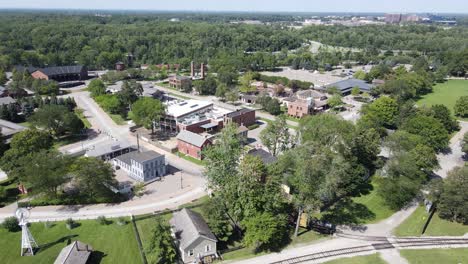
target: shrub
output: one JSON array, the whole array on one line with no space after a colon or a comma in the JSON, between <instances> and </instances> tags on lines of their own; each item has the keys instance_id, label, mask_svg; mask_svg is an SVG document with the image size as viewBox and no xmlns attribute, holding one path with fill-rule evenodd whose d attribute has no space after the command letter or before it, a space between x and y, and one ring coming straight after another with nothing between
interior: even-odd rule
<instances>
[{"instance_id":1,"label":"shrub","mask_svg":"<svg viewBox=\"0 0 468 264\"><path fill-rule=\"evenodd\" d=\"M16 217L12 216L13 217L8 217L3 221L2 226L4 228L10 232L15 232L20 230L18 219Z\"/></svg>"},{"instance_id":2,"label":"shrub","mask_svg":"<svg viewBox=\"0 0 468 264\"><path fill-rule=\"evenodd\" d=\"M75 223L72 218L68 218L65 222L66 223L66 227L71 230L72 229L75 227Z\"/></svg>"},{"instance_id":3,"label":"shrub","mask_svg":"<svg viewBox=\"0 0 468 264\"><path fill-rule=\"evenodd\" d=\"M256 123L254 124L253 124L249 126L248 127L249 130L253 130L259 127L260 125Z\"/></svg>"},{"instance_id":4,"label":"shrub","mask_svg":"<svg viewBox=\"0 0 468 264\"><path fill-rule=\"evenodd\" d=\"M126 219L123 217L119 217L117 220L117 224L120 226L126 225L127 223Z\"/></svg>"},{"instance_id":5,"label":"shrub","mask_svg":"<svg viewBox=\"0 0 468 264\"><path fill-rule=\"evenodd\" d=\"M102 225L107 225L108 223L108 221L105 216L99 216L97 219L98 223Z\"/></svg>"},{"instance_id":6,"label":"shrub","mask_svg":"<svg viewBox=\"0 0 468 264\"><path fill-rule=\"evenodd\" d=\"M51 222L49 221L45 221L47 222L44 222L44 227L48 229L49 228L53 227L55 225Z\"/></svg>"}]
</instances>

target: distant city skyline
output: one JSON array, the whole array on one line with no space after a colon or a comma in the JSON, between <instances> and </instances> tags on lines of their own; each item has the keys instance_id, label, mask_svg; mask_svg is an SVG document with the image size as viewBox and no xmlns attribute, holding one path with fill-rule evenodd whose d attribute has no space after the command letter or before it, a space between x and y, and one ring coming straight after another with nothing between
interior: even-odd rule
<instances>
[{"instance_id":1,"label":"distant city skyline","mask_svg":"<svg viewBox=\"0 0 468 264\"><path fill-rule=\"evenodd\" d=\"M394 0L390 1L360 0L325 0L327 1L307 0L272 1L264 0L238 0L234 1L212 0L183 0L173 1L139 0L128 1L118 0L82 0L78 1L62 0L0 0L0 9L22 8L20 9L82 9L115 10L180 11L235 11L258 12L356 12L413 13L468 13L468 1L462 0L429 1L425 0Z\"/></svg>"}]
</instances>

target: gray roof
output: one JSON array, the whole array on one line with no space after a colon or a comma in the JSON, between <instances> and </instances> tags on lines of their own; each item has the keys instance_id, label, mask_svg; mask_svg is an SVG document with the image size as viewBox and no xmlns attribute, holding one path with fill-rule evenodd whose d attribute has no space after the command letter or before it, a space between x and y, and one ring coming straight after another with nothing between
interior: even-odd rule
<instances>
[{"instance_id":1,"label":"gray roof","mask_svg":"<svg viewBox=\"0 0 468 264\"><path fill-rule=\"evenodd\" d=\"M91 149L86 152L86 156L91 157L98 157L121 150L126 149L132 147L131 143L125 142L105 142L107 143L97 145L92 149Z\"/></svg>"},{"instance_id":2,"label":"gray roof","mask_svg":"<svg viewBox=\"0 0 468 264\"><path fill-rule=\"evenodd\" d=\"M273 163L277 161L277 158L268 152L262 149L253 149L249 151L248 154L249 155L260 158L263 162L265 164L269 164Z\"/></svg>"},{"instance_id":3,"label":"gray roof","mask_svg":"<svg viewBox=\"0 0 468 264\"><path fill-rule=\"evenodd\" d=\"M201 135L191 132L187 130L182 130L177 136L176 138L179 140L186 142L197 147L202 147L203 145L208 139Z\"/></svg>"},{"instance_id":4,"label":"gray roof","mask_svg":"<svg viewBox=\"0 0 468 264\"><path fill-rule=\"evenodd\" d=\"M53 76L67 74L80 74L84 69L85 71L85 67L81 65L76 65L72 66L64 66L50 67L38 69L36 70L43 73L48 76Z\"/></svg>"},{"instance_id":5,"label":"gray roof","mask_svg":"<svg viewBox=\"0 0 468 264\"><path fill-rule=\"evenodd\" d=\"M143 162L155 159L163 155L154 151L149 151L145 152L130 152L117 157L115 158L127 164L131 164L131 160L134 160L139 163L143 163Z\"/></svg>"},{"instance_id":6,"label":"gray roof","mask_svg":"<svg viewBox=\"0 0 468 264\"><path fill-rule=\"evenodd\" d=\"M226 117L231 118L242 115L249 112L256 111L252 109L243 108L238 110L237 110L233 112L226 114Z\"/></svg>"},{"instance_id":7,"label":"gray roof","mask_svg":"<svg viewBox=\"0 0 468 264\"><path fill-rule=\"evenodd\" d=\"M182 80L189 80L189 79L191 80L192 78L188 76L175 75L171 77L173 78L171 79Z\"/></svg>"},{"instance_id":8,"label":"gray roof","mask_svg":"<svg viewBox=\"0 0 468 264\"><path fill-rule=\"evenodd\" d=\"M337 88L343 93L347 93L351 91L351 89L355 87L359 87L361 91L369 92L373 87L374 86L362 80L351 78L327 85L324 87L327 89L332 87L336 87Z\"/></svg>"},{"instance_id":9,"label":"gray roof","mask_svg":"<svg viewBox=\"0 0 468 264\"><path fill-rule=\"evenodd\" d=\"M11 97L7 96L8 97L1 97L0 100L0 105L15 103L16 103L16 100Z\"/></svg>"},{"instance_id":10,"label":"gray roof","mask_svg":"<svg viewBox=\"0 0 468 264\"><path fill-rule=\"evenodd\" d=\"M79 241L74 241L69 245L63 248L62 250L54 262L54 264L86 264L87 261L90 256L92 251L93 251L92 247Z\"/></svg>"},{"instance_id":11,"label":"gray roof","mask_svg":"<svg viewBox=\"0 0 468 264\"><path fill-rule=\"evenodd\" d=\"M217 242L216 238L201 215L186 208L185 208L180 211L174 214L170 222L172 228L176 235L176 236L180 243L180 248L186 249L194 242L201 237Z\"/></svg>"}]
</instances>

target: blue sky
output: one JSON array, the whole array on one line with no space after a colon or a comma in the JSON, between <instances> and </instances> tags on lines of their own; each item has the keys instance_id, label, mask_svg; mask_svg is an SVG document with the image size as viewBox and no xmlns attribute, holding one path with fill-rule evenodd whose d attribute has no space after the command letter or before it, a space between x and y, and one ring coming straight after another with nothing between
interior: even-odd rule
<instances>
[{"instance_id":1,"label":"blue sky","mask_svg":"<svg viewBox=\"0 0 468 264\"><path fill-rule=\"evenodd\" d=\"M290 11L313 12L440 12L468 13L468 0L360 0L259 0L0 0L0 8L54 8L77 9L114 9L137 10L183 10L206 11Z\"/></svg>"}]
</instances>

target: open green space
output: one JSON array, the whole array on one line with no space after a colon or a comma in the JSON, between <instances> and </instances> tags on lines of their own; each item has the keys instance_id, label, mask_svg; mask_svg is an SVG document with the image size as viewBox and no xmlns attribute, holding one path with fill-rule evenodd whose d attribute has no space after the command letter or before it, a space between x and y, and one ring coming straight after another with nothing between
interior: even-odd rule
<instances>
[{"instance_id":1,"label":"open green space","mask_svg":"<svg viewBox=\"0 0 468 264\"><path fill-rule=\"evenodd\" d=\"M384 202L383 198L377 194L379 185L377 180L373 180L371 184L373 188L368 194L357 197L352 199L356 204L360 204L366 207L372 213L372 217L367 219L363 219L366 224L375 223L387 218L391 216L395 211L389 208Z\"/></svg>"},{"instance_id":2,"label":"open green space","mask_svg":"<svg viewBox=\"0 0 468 264\"><path fill-rule=\"evenodd\" d=\"M194 163L198 165L203 166L205 165L204 161L194 158L181 152L177 152L177 155L182 158L190 162Z\"/></svg>"},{"instance_id":3,"label":"open green space","mask_svg":"<svg viewBox=\"0 0 468 264\"><path fill-rule=\"evenodd\" d=\"M437 104L442 104L448 107L453 114L453 110L456 100L462 96L468 96L468 80L448 80L447 82L438 84L433 87L433 92L424 96L416 103L420 106L431 106Z\"/></svg>"},{"instance_id":4,"label":"open green space","mask_svg":"<svg viewBox=\"0 0 468 264\"><path fill-rule=\"evenodd\" d=\"M381 259L379 254L375 254L363 256L359 256L347 258L342 258L326 262L324 263L329 264L386 264L386 262L382 259Z\"/></svg>"},{"instance_id":5,"label":"open green space","mask_svg":"<svg viewBox=\"0 0 468 264\"><path fill-rule=\"evenodd\" d=\"M258 118L258 119L263 121L267 123L268 124L272 122L272 120L264 118L260 118L262 117ZM291 125L288 124L288 126L287 124L288 128L296 130L300 127ZM297 122L296 120L295 122Z\"/></svg>"},{"instance_id":6,"label":"open green space","mask_svg":"<svg viewBox=\"0 0 468 264\"><path fill-rule=\"evenodd\" d=\"M428 226L424 235L429 236L461 236L468 232L468 225L464 225L459 223L448 221L440 218L436 212L432 218ZM394 234L398 236L420 236L424 225L427 220L429 215L423 206L419 206L413 214L408 218L399 226L394 230Z\"/></svg>"},{"instance_id":7,"label":"open green space","mask_svg":"<svg viewBox=\"0 0 468 264\"><path fill-rule=\"evenodd\" d=\"M410 264L426 264L431 263L464 264L468 263L468 248L453 248L451 249L436 249L400 250L400 254L407 259Z\"/></svg>"},{"instance_id":8,"label":"open green space","mask_svg":"<svg viewBox=\"0 0 468 264\"><path fill-rule=\"evenodd\" d=\"M125 125L126 123L126 121L121 115L117 114L112 114L108 113L109 117L118 125Z\"/></svg>"},{"instance_id":9,"label":"open green space","mask_svg":"<svg viewBox=\"0 0 468 264\"><path fill-rule=\"evenodd\" d=\"M12 179L8 179L1 182L0 183L0 208L7 205L12 203L20 199L20 193L17 187L17 181Z\"/></svg>"},{"instance_id":10,"label":"open green space","mask_svg":"<svg viewBox=\"0 0 468 264\"><path fill-rule=\"evenodd\" d=\"M97 220L85 220L81 221L77 221L78 226L70 230L66 228L65 222L54 222L52 227L47 228L43 223L33 223L29 228L40 248L35 256L24 257L20 257L21 231L12 233L8 232L4 229L0 229L0 249L1 263L11 263L20 264L24 263L45 264L52 264L62 249L71 241L79 240L92 246L94 251L88 264L99 263L103 264L108 263L140 263L141 261L135 236L133 229L130 223L120 226L115 223L104 225L99 224Z\"/></svg>"},{"instance_id":11,"label":"open green space","mask_svg":"<svg viewBox=\"0 0 468 264\"><path fill-rule=\"evenodd\" d=\"M76 115L77 115L79 119L80 118L84 124L86 128L91 128L92 126L88 119L85 116L83 112L83 109L76 108L74 111Z\"/></svg>"}]
</instances>

